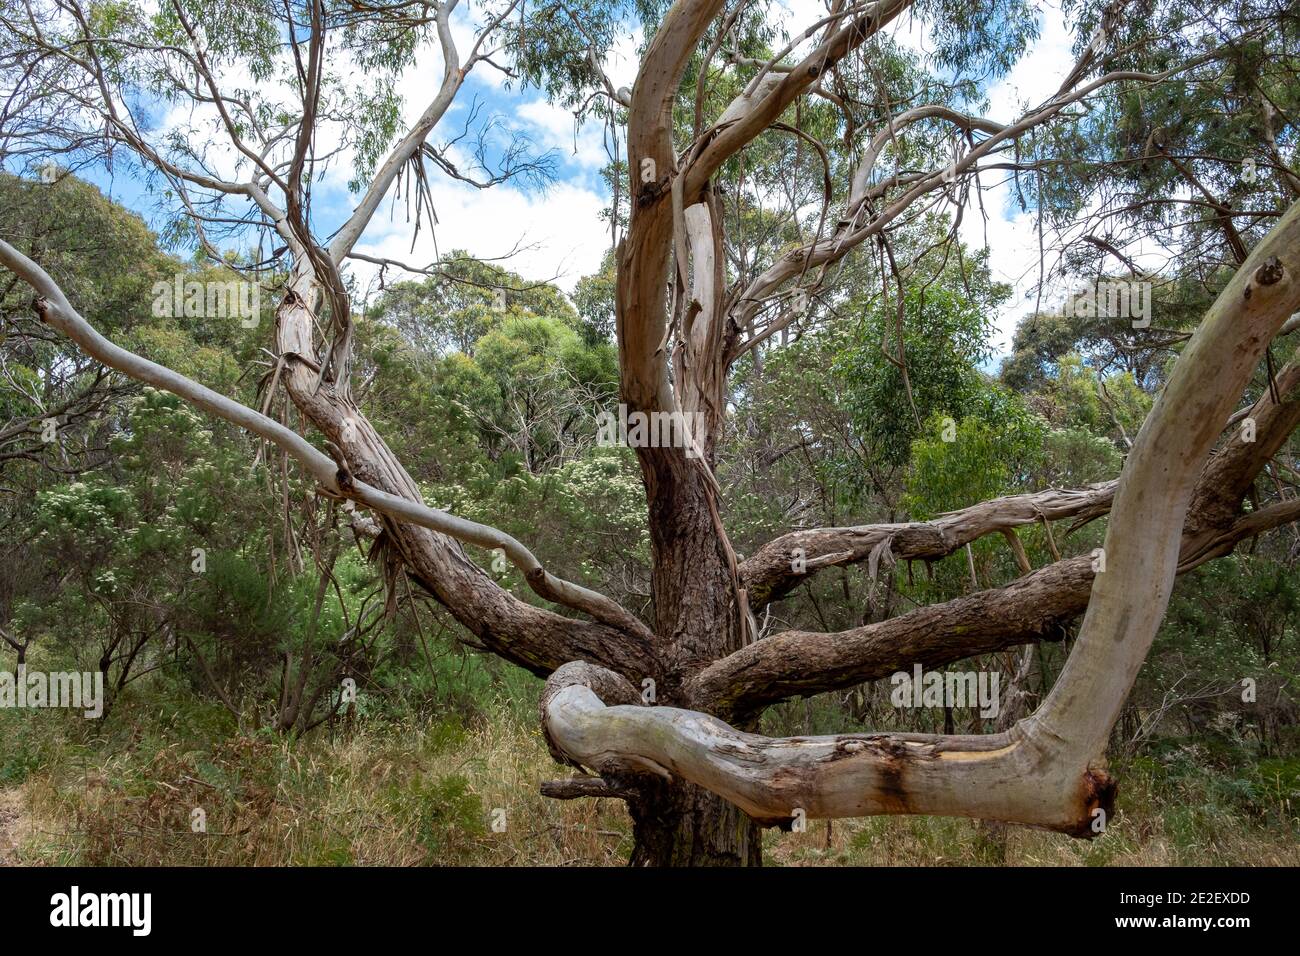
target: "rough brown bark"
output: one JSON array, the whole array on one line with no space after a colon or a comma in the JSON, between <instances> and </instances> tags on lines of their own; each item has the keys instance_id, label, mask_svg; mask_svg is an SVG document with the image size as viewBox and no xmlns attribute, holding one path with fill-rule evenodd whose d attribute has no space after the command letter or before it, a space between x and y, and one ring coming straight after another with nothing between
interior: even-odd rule
<instances>
[{"instance_id":1,"label":"rough brown bark","mask_svg":"<svg viewBox=\"0 0 1300 956\"><path fill-rule=\"evenodd\" d=\"M683 781L672 785L656 780L647 785L639 795L628 800L628 808L634 824L635 846L629 862L632 866L698 867L703 866L761 866L762 828L736 806L703 788Z\"/></svg>"}]
</instances>

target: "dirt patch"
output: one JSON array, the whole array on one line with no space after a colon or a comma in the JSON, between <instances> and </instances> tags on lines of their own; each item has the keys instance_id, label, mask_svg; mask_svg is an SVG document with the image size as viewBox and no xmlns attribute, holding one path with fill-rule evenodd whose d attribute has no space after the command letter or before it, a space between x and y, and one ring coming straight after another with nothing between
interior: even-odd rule
<instances>
[{"instance_id":1,"label":"dirt patch","mask_svg":"<svg viewBox=\"0 0 1300 956\"><path fill-rule=\"evenodd\" d=\"M20 838L20 829L23 823L22 800L19 789L0 789L0 866L17 865L17 849Z\"/></svg>"}]
</instances>

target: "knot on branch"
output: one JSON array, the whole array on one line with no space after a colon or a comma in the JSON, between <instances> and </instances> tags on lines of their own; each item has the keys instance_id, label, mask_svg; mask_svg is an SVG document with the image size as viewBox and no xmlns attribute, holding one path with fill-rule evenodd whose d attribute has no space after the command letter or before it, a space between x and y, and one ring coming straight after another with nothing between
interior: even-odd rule
<instances>
[{"instance_id":1,"label":"knot on branch","mask_svg":"<svg viewBox=\"0 0 1300 956\"><path fill-rule=\"evenodd\" d=\"M1264 286L1275 284L1282 279L1285 270L1279 258L1275 256L1271 256L1255 271L1254 278L1257 283Z\"/></svg>"},{"instance_id":2,"label":"knot on branch","mask_svg":"<svg viewBox=\"0 0 1300 956\"><path fill-rule=\"evenodd\" d=\"M785 817L751 818L760 827L765 829L772 828L776 829L782 832L793 832L793 827L795 822L795 818L791 816Z\"/></svg>"},{"instance_id":3,"label":"knot on branch","mask_svg":"<svg viewBox=\"0 0 1300 956\"><path fill-rule=\"evenodd\" d=\"M643 207L651 205L660 199L668 190L671 177L667 175L658 180L643 184L637 194L638 204Z\"/></svg>"},{"instance_id":4,"label":"knot on branch","mask_svg":"<svg viewBox=\"0 0 1300 956\"><path fill-rule=\"evenodd\" d=\"M1115 801L1119 790L1118 783L1102 769L1088 769L1081 778L1083 810L1081 818L1070 828L1064 831L1070 835L1082 839L1093 839L1103 833L1113 817Z\"/></svg>"}]
</instances>

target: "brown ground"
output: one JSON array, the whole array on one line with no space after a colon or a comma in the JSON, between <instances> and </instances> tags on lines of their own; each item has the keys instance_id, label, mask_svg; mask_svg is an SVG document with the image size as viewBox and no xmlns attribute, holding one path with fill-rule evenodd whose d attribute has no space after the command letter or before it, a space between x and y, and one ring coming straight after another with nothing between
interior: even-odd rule
<instances>
[{"instance_id":1,"label":"brown ground","mask_svg":"<svg viewBox=\"0 0 1300 956\"><path fill-rule=\"evenodd\" d=\"M13 865L17 864L17 849L19 829L22 822L22 803L20 791L16 789L2 789L0 793L0 866Z\"/></svg>"}]
</instances>

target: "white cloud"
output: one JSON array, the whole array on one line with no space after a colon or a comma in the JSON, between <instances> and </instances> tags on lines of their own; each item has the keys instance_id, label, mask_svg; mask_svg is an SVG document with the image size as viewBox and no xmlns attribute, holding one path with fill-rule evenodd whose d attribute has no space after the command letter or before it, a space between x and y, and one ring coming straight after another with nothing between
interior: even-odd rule
<instances>
[{"instance_id":1,"label":"white cloud","mask_svg":"<svg viewBox=\"0 0 1300 956\"><path fill-rule=\"evenodd\" d=\"M632 32L618 39L603 61L603 69L616 89L623 87L631 88L635 81L641 61L638 51L644 42L644 30L638 25Z\"/></svg>"},{"instance_id":2,"label":"white cloud","mask_svg":"<svg viewBox=\"0 0 1300 956\"><path fill-rule=\"evenodd\" d=\"M587 169L600 169L609 162L600 122L592 119L575 128L575 118L573 112L540 99L518 105L513 115L527 123L538 146L544 149L555 149L570 162Z\"/></svg>"},{"instance_id":3,"label":"white cloud","mask_svg":"<svg viewBox=\"0 0 1300 956\"><path fill-rule=\"evenodd\" d=\"M430 264L438 255L459 247L485 259L504 255L520 245L520 252L500 264L533 281L554 279L560 287L570 292L578 279L597 270L609 243L609 233L598 214L608 201L594 192L569 183L558 184L545 195L528 194L508 185L482 191L467 186L436 182L432 184L434 206L440 224L431 231L425 222L413 252L411 246L412 225L407 223L401 203L390 221L387 202L357 245L357 252L419 266ZM379 270L375 265L354 261L350 266L364 290ZM388 282L412 276L389 269Z\"/></svg>"},{"instance_id":4,"label":"white cloud","mask_svg":"<svg viewBox=\"0 0 1300 956\"><path fill-rule=\"evenodd\" d=\"M1075 63L1075 58L1072 52L1073 34L1058 6L1044 5L1040 25L1040 37L1006 75L988 90L991 116L1009 119L1027 109L1053 96Z\"/></svg>"}]
</instances>

